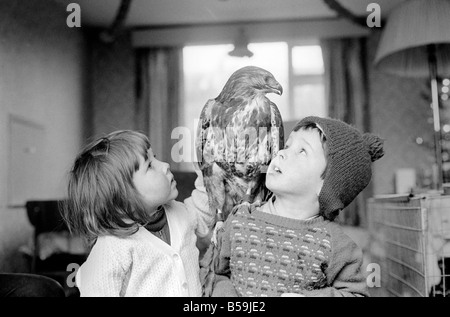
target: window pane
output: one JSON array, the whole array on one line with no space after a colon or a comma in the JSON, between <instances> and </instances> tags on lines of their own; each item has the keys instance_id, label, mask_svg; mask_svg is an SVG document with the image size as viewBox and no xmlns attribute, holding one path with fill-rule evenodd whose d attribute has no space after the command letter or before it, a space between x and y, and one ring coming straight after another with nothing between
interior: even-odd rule
<instances>
[{"instance_id":1,"label":"window pane","mask_svg":"<svg viewBox=\"0 0 450 317\"><path fill-rule=\"evenodd\" d=\"M293 71L294 75L319 74L324 74L324 68L321 47L318 45L314 45L312 46L296 46L292 48L292 59Z\"/></svg>"},{"instance_id":2,"label":"window pane","mask_svg":"<svg viewBox=\"0 0 450 317\"><path fill-rule=\"evenodd\" d=\"M324 66L322 52L320 45L306 45L304 46L294 46L292 49L292 71L293 73L291 86L293 91L291 110L291 116L293 120L299 120L308 115L325 116L328 114L325 97L324 76Z\"/></svg>"},{"instance_id":3,"label":"window pane","mask_svg":"<svg viewBox=\"0 0 450 317\"><path fill-rule=\"evenodd\" d=\"M299 119L310 115L319 116L327 116L327 110L325 106L325 93L323 84L305 84L303 85L299 85L294 87L294 96L295 104L292 109L293 109L294 114L292 115Z\"/></svg>"}]
</instances>

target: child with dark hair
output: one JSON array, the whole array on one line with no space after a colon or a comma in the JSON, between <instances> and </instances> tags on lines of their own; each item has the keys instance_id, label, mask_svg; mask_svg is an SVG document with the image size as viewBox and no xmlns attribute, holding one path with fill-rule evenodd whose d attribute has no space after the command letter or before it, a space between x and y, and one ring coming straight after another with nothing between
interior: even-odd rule
<instances>
[{"instance_id":1,"label":"child with dark hair","mask_svg":"<svg viewBox=\"0 0 450 317\"><path fill-rule=\"evenodd\" d=\"M79 154L69 175L67 204L64 209L64 218L72 231L86 238L92 247L87 260L81 266L76 275L76 283L82 296L201 296L201 289L199 277L199 251L196 246L197 236L203 237L207 236L214 222L215 215L209 215L208 201L201 177L197 178L192 196L185 200L185 204L175 201L178 194L175 181L168 164L157 159L152 150L148 138L141 133L132 131L116 131L90 144Z\"/></svg>"},{"instance_id":2,"label":"child with dark hair","mask_svg":"<svg viewBox=\"0 0 450 317\"><path fill-rule=\"evenodd\" d=\"M235 207L218 237L221 248L216 263L212 296L369 296L362 267L362 251L342 230L333 220L368 184L371 178L371 163L384 155L381 139L372 134L362 134L355 128L339 120L315 117L306 117L298 123L287 140L286 145L271 162L266 177L266 185L274 194L270 200L262 205L245 203Z\"/></svg>"}]
</instances>

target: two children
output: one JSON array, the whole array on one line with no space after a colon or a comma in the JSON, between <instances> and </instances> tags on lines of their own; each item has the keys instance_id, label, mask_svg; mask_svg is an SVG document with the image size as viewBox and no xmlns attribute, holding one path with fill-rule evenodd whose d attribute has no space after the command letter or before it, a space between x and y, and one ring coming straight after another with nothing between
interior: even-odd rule
<instances>
[{"instance_id":1,"label":"two children","mask_svg":"<svg viewBox=\"0 0 450 317\"><path fill-rule=\"evenodd\" d=\"M219 234L221 248L215 271L216 276L211 296L368 296L365 277L362 271L362 253L355 243L349 238L333 220L368 184L371 178L371 163L383 156L382 141L374 135L361 133L349 125L338 120L314 117L306 117L298 123L289 137L285 146L271 162L266 179L266 185L274 194L273 198L262 205L243 204L236 207L225 223L224 231Z\"/></svg>"},{"instance_id":2,"label":"two children","mask_svg":"<svg viewBox=\"0 0 450 317\"><path fill-rule=\"evenodd\" d=\"M350 203L369 183L371 176L371 163L383 155L382 141L374 135L361 133L349 125L337 120L314 117L307 117L298 123L287 141L286 146L270 164L265 184L274 194L273 198L262 205L239 204L227 219L224 229L219 235L221 247L215 270L213 296L368 296L364 275L361 270L362 260L361 250L333 221L340 211ZM78 271L76 282L82 296L201 296L201 287L199 277L199 252L196 246L196 234L201 237L209 233L215 219L209 212L207 197L200 176L196 182L196 188L184 204L174 200L177 196L176 184L167 163L160 162L153 154L148 139L140 133L129 131L119 131L102 138L86 147L77 158L70 174L69 195L65 218L72 230L88 238L93 246L87 260Z\"/></svg>"},{"instance_id":3,"label":"two children","mask_svg":"<svg viewBox=\"0 0 450 317\"><path fill-rule=\"evenodd\" d=\"M214 215L210 215L206 193L200 177L195 181L196 188L184 204L175 200L178 194L175 181L168 164L158 160L152 151L149 141L145 135L132 131L117 131L88 145L76 159L69 176L68 197L64 215L71 230L85 237L91 242L92 248L86 262L81 265L76 277L76 282L82 296L201 296L199 276L199 251L196 246L197 235L202 237L207 235L214 221Z\"/></svg>"}]
</instances>

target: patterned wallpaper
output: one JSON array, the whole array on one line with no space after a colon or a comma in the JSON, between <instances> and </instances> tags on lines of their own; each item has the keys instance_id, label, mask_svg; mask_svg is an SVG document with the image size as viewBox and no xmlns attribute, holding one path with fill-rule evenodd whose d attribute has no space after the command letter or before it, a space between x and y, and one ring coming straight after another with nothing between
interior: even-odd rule
<instances>
[{"instance_id":1,"label":"patterned wallpaper","mask_svg":"<svg viewBox=\"0 0 450 317\"><path fill-rule=\"evenodd\" d=\"M93 30L89 33L90 53L90 84L92 124L92 134L95 136L121 129L134 129L135 127L135 58L133 49L131 45L131 37L129 32L124 33L116 39L113 43L107 44L98 40L95 30Z\"/></svg>"}]
</instances>

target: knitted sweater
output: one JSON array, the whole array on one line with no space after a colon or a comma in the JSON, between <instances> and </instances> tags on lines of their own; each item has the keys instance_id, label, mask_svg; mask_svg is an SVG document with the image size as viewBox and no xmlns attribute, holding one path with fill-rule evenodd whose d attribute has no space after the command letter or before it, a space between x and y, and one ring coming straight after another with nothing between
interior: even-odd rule
<instances>
[{"instance_id":1,"label":"knitted sweater","mask_svg":"<svg viewBox=\"0 0 450 317\"><path fill-rule=\"evenodd\" d=\"M153 297L160 296L170 297L175 296L201 296L201 287L199 277L199 252L196 246L197 235L201 237L206 236L213 224L215 215L210 215L206 193L198 188L193 192L191 197L185 200L185 204L175 201L169 202L165 207L172 245L167 244L147 230L143 226L133 235L123 238L110 235L99 237L92 249L86 261L77 272L76 281L82 297L105 296L135 296L140 297L149 296Z\"/></svg>"},{"instance_id":2,"label":"knitted sweater","mask_svg":"<svg viewBox=\"0 0 450 317\"><path fill-rule=\"evenodd\" d=\"M284 217L273 214L273 202L270 201L261 207L244 205L239 205L226 221L224 230L219 236L221 247L215 274L215 282L212 296L279 296L284 293L298 293L308 296L368 296L365 277L361 270L362 260L362 252L352 240L344 234L338 225L321 217L317 217L309 220L298 220Z\"/></svg>"}]
</instances>

